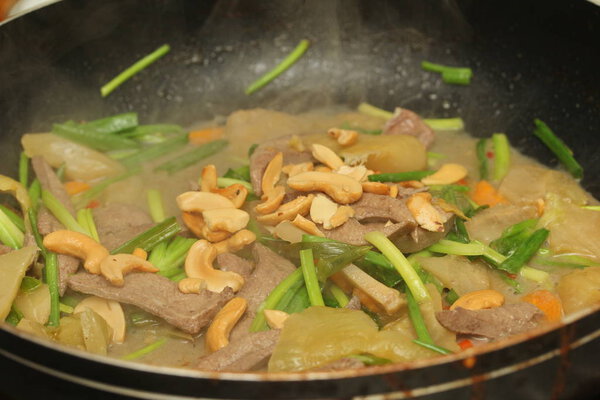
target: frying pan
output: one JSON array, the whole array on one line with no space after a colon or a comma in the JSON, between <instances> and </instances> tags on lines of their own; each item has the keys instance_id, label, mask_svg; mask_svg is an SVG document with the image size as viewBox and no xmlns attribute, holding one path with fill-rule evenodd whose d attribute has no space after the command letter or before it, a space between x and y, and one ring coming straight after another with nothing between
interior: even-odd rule
<instances>
[{"instance_id":1,"label":"frying pan","mask_svg":"<svg viewBox=\"0 0 600 400\"><path fill-rule=\"evenodd\" d=\"M16 174L20 134L47 130L51 123L72 119L89 119L135 109L145 123L170 121L184 125L243 108L264 107L293 112L342 104L353 107L363 100L389 110L400 104L427 117L463 117L468 130L477 137L505 131L514 146L548 165L556 165L556 159L531 135L533 118L541 118L563 137L585 168L584 186L596 196L600 197L598 139L600 123L599 78L600 8L584 1L519 1L487 2L471 0L422 1L416 0L245 1L233 0L65 0L0 25L0 173ZM50 398L107 398L107 393L148 398L350 398L358 395L376 398L483 399L579 399L599 396L600 312L592 311L571 316L554 329L522 335L487 348L469 369L463 361L465 355L352 371L265 376L257 374L207 373L121 362L51 345L3 325L0 329L0 366L3 376L0 393L9 398L45 397ZM303 37L312 40L311 50L291 69L253 97L243 95L243 88L277 62ZM100 98L99 87L128 65L165 42L172 46L171 53L105 98ZM463 87L442 84L437 76L420 70L420 60L474 68L473 84Z\"/></svg>"}]
</instances>

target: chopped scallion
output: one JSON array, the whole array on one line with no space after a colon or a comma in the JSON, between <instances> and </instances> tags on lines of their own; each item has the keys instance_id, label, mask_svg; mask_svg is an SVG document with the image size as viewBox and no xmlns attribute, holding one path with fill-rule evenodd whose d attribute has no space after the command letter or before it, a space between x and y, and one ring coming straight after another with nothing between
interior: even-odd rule
<instances>
[{"instance_id":1,"label":"chopped scallion","mask_svg":"<svg viewBox=\"0 0 600 400\"><path fill-rule=\"evenodd\" d=\"M492 140L494 148L494 180L498 182L504 178L508 172L510 165L510 145L506 135L502 133L496 133L492 135Z\"/></svg>"},{"instance_id":2,"label":"chopped scallion","mask_svg":"<svg viewBox=\"0 0 600 400\"><path fill-rule=\"evenodd\" d=\"M19 162L19 181L23 187L28 187L29 173L29 159L25 153L21 151Z\"/></svg>"},{"instance_id":3,"label":"chopped scallion","mask_svg":"<svg viewBox=\"0 0 600 400\"><path fill-rule=\"evenodd\" d=\"M48 190L42 189L41 197L44 204L66 229L79 232L84 234L89 235L89 232L85 229L77 222L73 216L55 196L50 192Z\"/></svg>"},{"instance_id":4,"label":"chopped scallion","mask_svg":"<svg viewBox=\"0 0 600 400\"><path fill-rule=\"evenodd\" d=\"M150 251L158 244L163 241L169 239L182 230L175 217L171 217L158 224L111 251L111 254L128 253L132 253L135 248L141 248L146 251Z\"/></svg>"},{"instance_id":5,"label":"chopped scallion","mask_svg":"<svg viewBox=\"0 0 600 400\"><path fill-rule=\"evenodd\" d=\"M128 354L122 357L123 360L131 360L139 358L148 354L156 350L161 347L167 342L167 338L160 338L154 342L134 352Z\"/></svg>"},{"instance_id":6,"label":"chopped scallion","mask_svg":"<svg viewBox=\"0 0 600 400\"><path fill-rule=\"evenodd\" d=\"M185 153L173 160L168 161L160 165L154 169L155 172L160 171L165 171L171 174L195 164L203 159L213 155L217 153L229 144L227 140L216 140L202 145L186 153Z\"/></svg>"},{"instance_id":7,"label":"chopped scallion","mask_svg":"<svg viewBox=\"0 0 600 400\"><path fill-rule=\"evenodd\" d=\"M443 82L451 84L468 85L472 76L472 71L470 68L462 67L451 67L433 63L426 61L422 61L421 65L424 70L428 71L441 73Z\"/></svg>"},{"instance_id":8,"label":"chopped scallion","mask_svg":"<svg viewBox=\"0 0 600 400\"><path fill-rule=\"evenodd\" d=\"M314 264L313 253L311 249L300 250L300 255L301 267L305 283L308 293L311 305L316 306L324 306L324 303L316 273L316 269Z\"/></svg>"},{"instance_id":9,"label":"chopped scallion","mask_svg":"<svg viewBox=\"0 0 600 400\"><path fill-rule=\"evenodd\" d=\"M394 173L390 173L372 174L368 176L368 181L383 182L396 182L416 180L420 180L432 174L436 171L424 170L426 171L414 171Z\"/></svg>"},{"instance_id":10,"label":"chopped scallion","mask_svg":"<svg viewBox=\"0 0 600 400\"><path fill-rule=\"evenodd\" d=\"M158 223L162 222L165 218L165 213L161 194L159 190L155 189L150 189L146 191L147 195L147 200L151 216L154 222Z\"/></svg>"},{"instance_id":11,"label":"chopped scallion","mask_svg":"<svg viewBox=\"0 0 600 400\"><path fill-rule=\"evenodd\" d=\"M573 156L572 152L559 137L555 135L553 131L542 121L536 118L534 122L536 126L534 130L534 135L538 137L556 156L574 178L579 179L583 178L583 169Z\"/></svg>"}]
</instances>

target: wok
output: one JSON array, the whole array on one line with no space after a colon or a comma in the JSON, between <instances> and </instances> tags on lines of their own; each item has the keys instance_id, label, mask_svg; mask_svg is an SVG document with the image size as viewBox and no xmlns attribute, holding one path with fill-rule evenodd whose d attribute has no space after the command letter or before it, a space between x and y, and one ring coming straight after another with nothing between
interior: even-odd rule
<instances>
[{"instance_id":1,"label":"wok","mask_svg":"<svg viewBox=\"0 0 600 400\"><path fill-rule=\"evenodd\" d=\"M46 131L51 123L71 119L88 119L129 110L138 111L143 122L171 121L184 125L242 108L265 107L294 112L340 104L354 106L363 100L390 110L398 104L429 117L461 116L472 135L487 136L494 132L506 132L514 146L551 166L557 161L531 134L533 117L541 118L563 137L585 168L584 186L599 198L600 194L598 145L600 117L598 66L600 62L600 8L584 1L526 1L480 2L474 0L438 1L330 0L282 1L114 0L65 0L0 25L0 173L16 174L19 137L24 132ZM0 393L12 399L43 395L47 398L107 398L106 391L123 395L161 399L200 397L233 398L345 398L383 394L391 398L420 397L435 399L498 399L595 398L600 393L597 355L600 350L600 312L589 312L573 316L555 329L514 338L477 355L474 367L466 368L460 355L406 365L380 366L357 372L314 373L268 376L255 374L205 373L129 363L56 347L3 325L0 329L0 369L3 375ZM312 48L299 63L258 94L245 96L242 89L289 51L302 37L312 40ZM105 98L100 98L99 87L128 65L165 42L173 47L170 54ZM420 71L420 60L474 68L473 84L463 87L442 84L438 76Z\"/></svg>"}]
</instances>

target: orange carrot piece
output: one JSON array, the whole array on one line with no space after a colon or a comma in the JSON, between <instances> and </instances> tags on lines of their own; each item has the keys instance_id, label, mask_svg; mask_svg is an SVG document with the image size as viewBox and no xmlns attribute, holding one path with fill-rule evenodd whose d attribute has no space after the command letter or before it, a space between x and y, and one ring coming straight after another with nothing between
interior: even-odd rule
<instances>
[{"instance_id":1,"label":"orange carrot piece","mask_svg":"<svg viewBox=\"0 0 600 400\"><path fill-rule=\"evenodd\" d=\"M198 145L206 143L221 138L224 132L224 127L210 127L194 131L189 132L188 137L189 142L192 144Z\"/></svg>"},{"instance_id":2,"label":"orange carrot piece","mask_svg":"<svg viewBox=\"0 0 600 400\"><path fill-rule=\"evenodd\" d=\"M472 200L479 205L487 205L491 207L500 204L506 204L508 203L507 199L502 196L490 183L484 180L480 180L476 185L474 190L471 194Z\"/></svg>"},{"instance_id":3,"label":"orange carrot piece","mask_svg":"<svg viewBox=\"0 0 600 400\"><path fill-rule=\"evenodd\" d=\"M563 314L562 306L560 298L555 294L547 290L537 290L522 297L522 301L532 304L539 308L545 315L548 321L553 322L559 321Z\"/></svg>"},{"instance_id":4,"label":"orange carrot piece","mask_svg":"<svg viewBox=\"0 0 600 400\"><path fill-rule=\"evenodd\" d=\"M64 185L65 189L69 196L72 196L90 189L90 185L84 182L76 181L69 181L64 183Z\"/></svg>"}]
</instances>

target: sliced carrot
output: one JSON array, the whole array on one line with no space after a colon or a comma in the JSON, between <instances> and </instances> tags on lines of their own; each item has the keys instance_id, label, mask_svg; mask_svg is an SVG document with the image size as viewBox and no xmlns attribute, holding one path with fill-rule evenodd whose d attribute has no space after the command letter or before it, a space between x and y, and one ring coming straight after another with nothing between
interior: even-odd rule
<instances>
[{"instance_id":1,"label":"sliced carrot","mask_svg":"<svg viewBox=\"0 0 600 400\"><path fill-rule=\"evenodd\" d=\"M537 290L522 297L522 301L532 304L539 308L545 315L548 321L553 322L559 321L563 314L562 306L560 298L555 294L547 290Z\"/></svg>"},{"instance_id":2,"label":"sliced carrot","mask_svg":"<svg viewBox=\"0 0 600 400\"><path fill-rule=\"evenodd\" d=\"M72 196L90 189L90 185L84 182L76 181L69 181L64 183L64 185L65 189L69 196Z\"/></svg>"},{"instance_id":3,"label":"sliced carrot","mask_svg":"<svg viewBox=\"0 0 600 400\"><path fill-rule=\"evenodd\" d=\"M221 138L224 132L224 127L209 127L211 128L206 128L199 130L189 132L188 137L190 143L199 145Z\"/></svg>"},{"instance_id":4,"label":"sliced carrot","mask_svg":"<svg viewBox=\"0 0 600 400\"><path fill-rule=\"evenodd\" d=\"M487 205L491 207L500 204L508 204L508 201L488 182L484 180L480 180L476 185L474 190L471 194L472 200L479 205Z\"/></svg>"},{"instance_id":5,"label":"sliced carrot","mask_svg":"<svg viewBox=\"0 0 600 400\"><path fill-rule=\"evenodd\" d=\"M96 200L93 200L89 202L85 208L89 208L91 209L96 208L100 206L100 202Z\"/></svg>"},{"instance_id":6,"label":"sliced carrot","mask_svg":"<svg viewBox=\"0 0 600 400\"><path fill-rule=\"evenodd\" d=\"M465 350L474 346L472 341L467 339L462 339L464 340L461 340L457 343L462 350Z\"/></svg>"}]
</instances>

